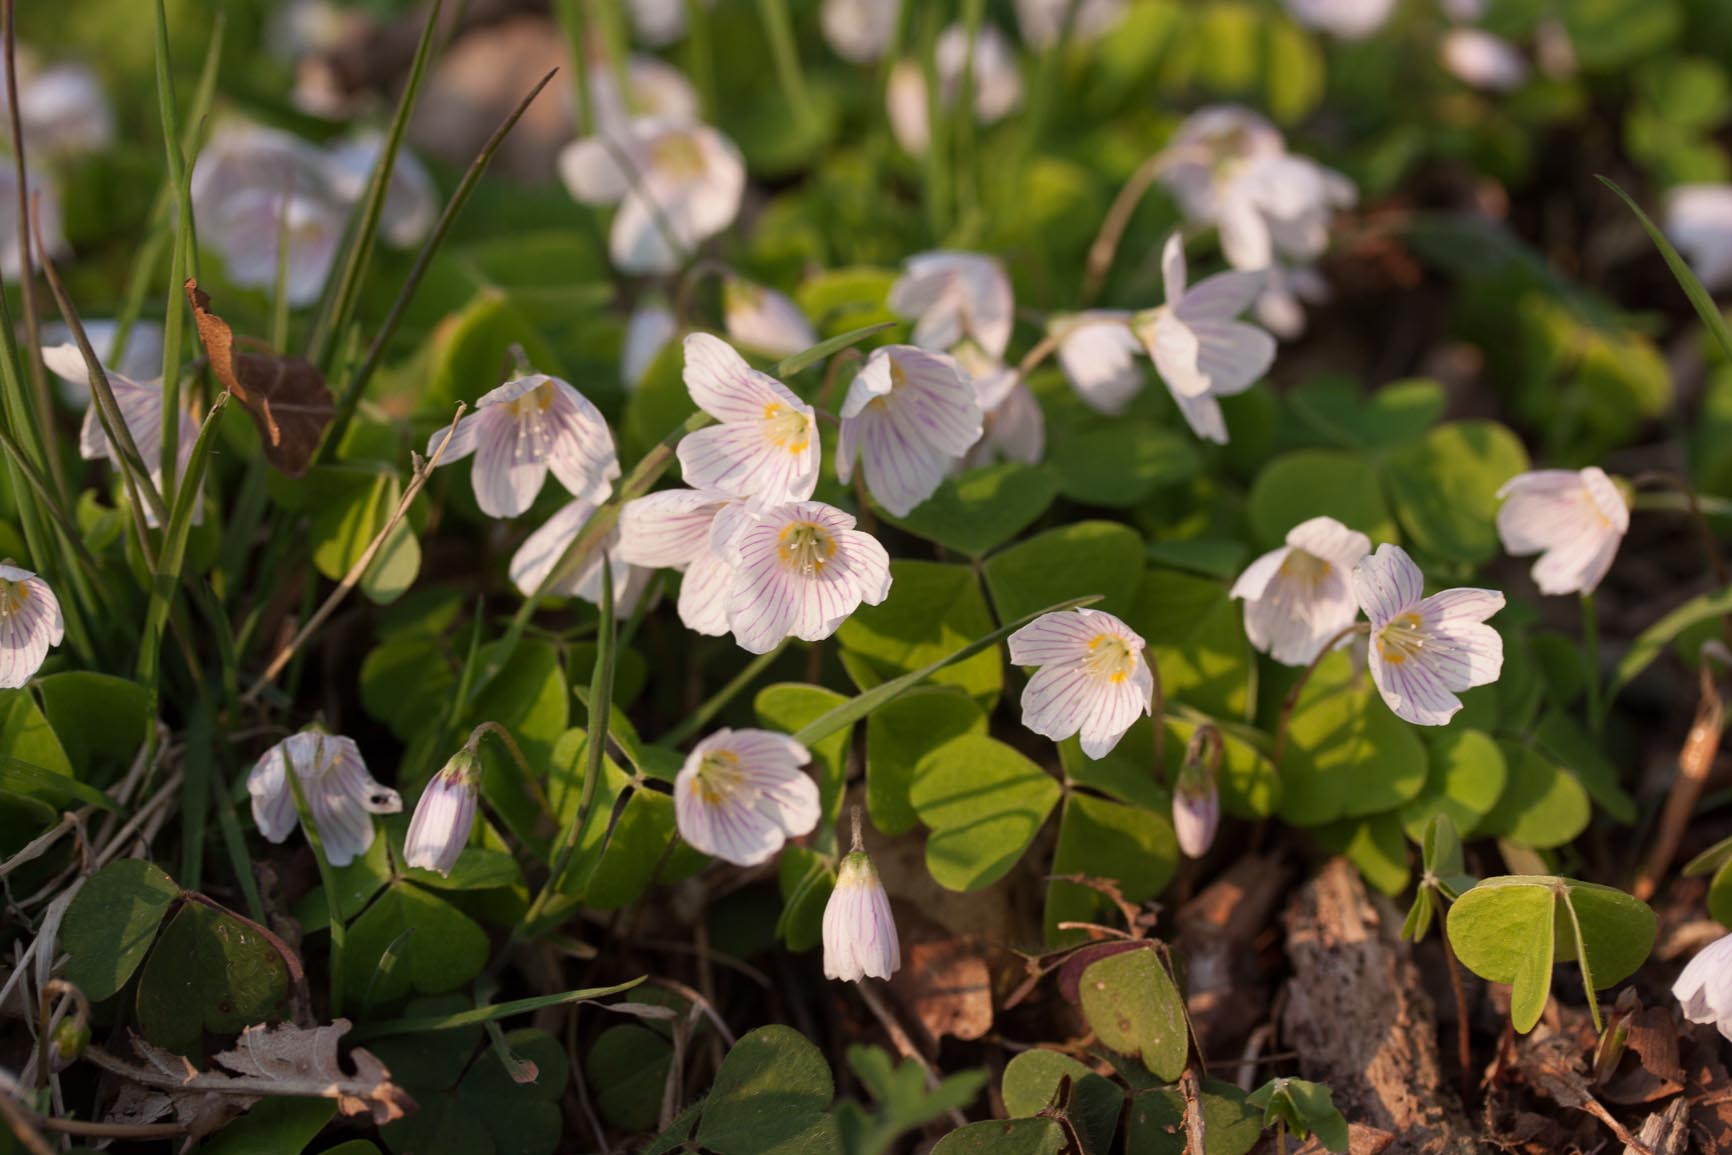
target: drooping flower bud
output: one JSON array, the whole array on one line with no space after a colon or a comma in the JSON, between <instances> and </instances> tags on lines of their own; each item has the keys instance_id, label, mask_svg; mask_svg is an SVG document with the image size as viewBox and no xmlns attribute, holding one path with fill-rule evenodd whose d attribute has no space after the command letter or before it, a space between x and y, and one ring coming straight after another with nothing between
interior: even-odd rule
<instances>
[{"instance_id":1,"label":"drooping flower bud","mask_svg":"<svg viewBox=\"0 0 1732 1155\"><path fill-rule=\"evenodd\" d=\"M1201 725L1193 735L1175 783L1173 801L1173 822L1180 849L1189 858L1200 858L1208 852L1217 832L1220 810L1216 778L1222 751L1221 735L1212 725Z\"/></svg>"},{"instance_id":2,"label":"drooping flower bud","mask_svg":"<svg viewBox=\"0 0 1732 1155\"><path fill-rule=\"evenodd\" d=\"M841 981L858 981L866 977L887 979L900 967L900 944L889 901L872 861L862 848L859 810L854 811L853 850L842 860L833 892L826 907L823 920L824 966L826 977Z\"/></svg>"},{"instance_id":3,"label":"drooping flower bud","mask_svg":"<svg viewBox=\"0 0 1732 1155\"><path fill-rule=\"evenodd\" d=\"M456 753L426 787L415 809L405 841L405 861L409 867L430 870L447 877L469 839L476 813L481 766L473 745L467 745Z\"/></svg>"}]
</instances>

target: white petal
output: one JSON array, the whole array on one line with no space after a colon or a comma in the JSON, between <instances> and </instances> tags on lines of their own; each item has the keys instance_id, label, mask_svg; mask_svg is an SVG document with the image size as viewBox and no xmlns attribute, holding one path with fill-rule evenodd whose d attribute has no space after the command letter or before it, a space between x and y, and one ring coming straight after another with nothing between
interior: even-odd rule
<instances>
[{"instance_id":1,"label":"white petal","mask_svg":"<svg viewBox=\"0 0 1732 1155\"><path fill-rule=\"evenodd\" d=\"M1374 633L1396 617L1413 609L1419 602L1423 593L1423 574L1405 551L1398 546L1385 542L1375 553L1360 560L1352 571L1352 583L1355 596L1370 621Z\"/></svg>"},{"instance_id":2,"label":"white petal","mask_svg":"<svg viewBox=\"0 0 1732 1155\"><path fill-rule=\"evenodd\" d=\"M1138 331L1160 376L1177 398L1196 399L1209 392L1211 382L1200 366L1201 343L1197 334L1184 322L1170 311L1163 309Z\"/></svg>"},{"instance_id":3,"label":"white petal","mask_svg":"<svg viewBox=\"0 0 1732 1155\"><path fill-rule=\"evenodd\" d=\"M717 512L730 500L719 494L688 489L677 489L658 492L629 502L622 508L619 523L621 557L633 564L644 566L682 568L709 552L709 537Z\"/></svg>"},{"instance_id":4,"label":"white petal","mask_svg":"<svg viewBox=\"0 0 1732 1155\"><path fill-rule=\"evenodd\" d=\"M1161 260L1164 296L1164 302L1169 311L1174 311L1184 296L1187 282L1187 269L1182 237L1176 232L1169 235L1163 245Z\"/></svg>"},{"instance_id":5,"label":"white petal","mask_svg":"<svg viewBox=\"0 0 1732 1155\"><path fill-rule=\"evenodd\" d=\"M720 636L729 632L727 598L733 571L725 558L706 548L700 553L694 555L681 580L677 608L682 622L689 629L705 636Z\"/></svg>"},{"instance_id":6,"label":"white petal","mask_svg":"<svg viewBox=\"0 0 1732 1155\"><path fill-rule=\"evenodd\" d=\"M1290 530L1285 539L1288 545L1298 548L1329 562L1345 571L1350 571L1370 550L1370 539L1364 534L1348 528L1334 518L1321 516L1309 519Z\"/></svg>"},{"instance_id":7,"label":"white petal","mask_svg":"<svg viewBox=\"0 0 1732 1155\"><path fill-rule=\"evenodd\" d=\"M1097 321L1082 319L1068 330L1058 349L1059 362L1068 379L1087 403L1097 411L1110 415L1120 414L1143 385L1143 376L1134 359L1143 349L1123 316L1109 316Z\"/></svg>"},{"instance_id":8,"label":"white petal","mask_svg":"<svg viewBox=\"0 0 1732 1155\"><path fill-rule=\"evenodd\" d=\"M643 379L667 343L671 341L677 331L676 321L671 311L661 304L639 304L628 320L621 357L621 382L628 389L634 389Z\"/></svg>"},{"instance_id":9,"label":"white petal","mask_svg":"<svg viewBox=\"0 0 1732 1155\"><path fill-rule=\"evenodd\" d=\"M1217 397L1234 395L1247 389L1265 374L1273 362L1277 346L1275 338L1261 329L1237 321L1206 320L1188 323L1197 343L1197 365L1199 374L1207 383L1208 391Z\"/></svg>"},{"instance_id":10,"label":"white petal","mask_svg":"<svg viewBox=\"0 0 1732 1155\"><path fill-rule=\"evenodd\" d=\"M1281 547L1263 554L1246 568L1229 591L1229 598L1254 601L1263 597L1270 583L1277 576L1292 550L1288 547Z\"/></svg>"}]
</instances>

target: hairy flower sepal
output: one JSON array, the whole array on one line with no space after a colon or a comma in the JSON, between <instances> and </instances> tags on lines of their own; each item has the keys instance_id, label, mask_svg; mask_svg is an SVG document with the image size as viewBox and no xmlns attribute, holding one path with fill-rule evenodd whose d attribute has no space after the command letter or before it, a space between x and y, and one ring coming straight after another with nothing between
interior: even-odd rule
<instances>
[{"instance_id":1,"label":"hairy flower sepal","mask_svg":"<svg viewBox=\"0 0 1732 1155\"><path fill-rule=\"evenodd\" d=\"M863 850L855 849L843 858L823 919L824 969L826 977L840 981L858 981L867 977L887 979L900 967L900 944L889 901L871 859Z\"/></svg>"},{"instance_id":2,"label":"hairy flower sepal","mask_svg":"<svg viewBox=\"0 0 1732 1155\"><path fill-rule=\"evenodd\" d=\"M448 877L470 836L475 820L482 767L473 743L458 751L427 785L414 811L405 840L404 857L407 866L432 871Z\"/></svg>"}]
</instances>

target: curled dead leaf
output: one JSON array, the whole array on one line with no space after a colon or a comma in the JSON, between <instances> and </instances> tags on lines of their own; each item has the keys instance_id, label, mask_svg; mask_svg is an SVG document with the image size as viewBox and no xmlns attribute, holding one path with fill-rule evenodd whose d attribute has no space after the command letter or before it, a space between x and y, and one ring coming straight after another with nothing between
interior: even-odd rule
<instances>
[{"instance_id":1,"label":"curled dead leaf","mask_svg":"<svg viewBox=\"0 0 1732 1155\"><path fill-rule=\"evenodd\" d=\"M215 1055L212 1069L201 1071L184 1058L133 1036L133 1048L143 1062L130 1063L92 1045L86 1055L101 1068L128 1081L116 1105L115 1116L130 1122L146 1122L173 1110L181 1123L213 1130L266 1096L333 1098L345 1116L369 1115L378 1125L402 1118L417 1107L411 1095L392 1082L387 1067L366 1049L356 1048L349 1054L355 1073L346 1072L339 1057L340 1039L352 1028L348 1019L339 1019L318 1028L303 1028L290 1023L252 1026L243 1031L233 1048Z\"/></svg>"},{"instance_id":2,"label":"curled dead leaf","mask_svg":"<svg viewBox=\"0 0 1732 1155\"><path fill-rule=\"evenodd\" d=\"M335 413L334 399L320 371L305 359L268 353L238 351L236 338L227 322L211 311L209 295L200 290L195 279L188 279L185 288L195 315L196 327L218 381L246 408L260 430L267 460L288 477L304 476Z\"/></svg>"},{"instance_id":3,"label":"curled dead leaf","mask_svg":"<svg viewBox=\"0 0 1732 1155\"><path fill-rule=\"evenodd\" d=\"M318 1090L266 1092L284 1094L312 1094L337 1099L340 1111L346 1115L370 1114L379 1125L400 1118L414 1108L413 1098L390 1081L390 1072L381 1061L364 1048L355 1048L350 1055L356 1074L345 1074L338 1055L339 1039L352 1028L348 1019L337 1019L333 1023L315 1028L303 1028L286 1023L275 1026L256 1025L243 1031L234 1048L216 1055L214 1061L241 1076L281 1085L318 1086Z\"/></svg>"}]
</instances>

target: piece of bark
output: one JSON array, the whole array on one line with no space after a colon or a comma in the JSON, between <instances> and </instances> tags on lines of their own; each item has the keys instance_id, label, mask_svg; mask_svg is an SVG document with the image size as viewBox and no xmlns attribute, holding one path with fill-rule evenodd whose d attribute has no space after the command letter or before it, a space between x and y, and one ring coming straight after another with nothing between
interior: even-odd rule
<instances>
[{"instance_id":1,"label":"piece of bark","mask_svg":"<svg viewBox=\"0 0 1732 1155\"><path fill-rule=\"evenodd\" d=\"M1687 1099L1675 1098L1663 1111L1650 1115L1636 1134L1637 1139L1650 1155L1682 1155L1687 1149L1689 1134L1689 1112ZM1645 1155L1636 1146L1627 1145L1623 1150L1625 1155Z\"/></svg>"},{"instance_id":2,"label":"piece of bark","mask_svg":"<svg viewBox=\"0 0 1732 1155\"><path fill-rule=\"evenodd\" d=\"M1339 1110L1348 1118L1394 1134L1388 1155L1468 1155L1480 1148L1455 1092L1447 1088L1437 1051L1434 1003L1424 990L1406 944L1399 940L1400 916L1389 904L1375 905L1351 864L1337 857L1297 894L1287 912L1287 951L1293 967L1282 1022L1285 1044L1298 1053L1302 1077L1328 1085Z\"/></svg>"},{"instance_id":3,"label":"piece of bark","mask_svg":"<svg viewBox=\"0 0 1732 1155\"><path fill-rule=\"evenodd\" d=\"M1287 889L1291 871L1278 855L1247 854L1178 911L1175 955L1183 961L1188 1014L1205 1054L1229 1053L1266 1016L1271 992L1267 963L1256 948L1256 940L1268 929L1274 909Z\"/></svg>"}]
</instances>

